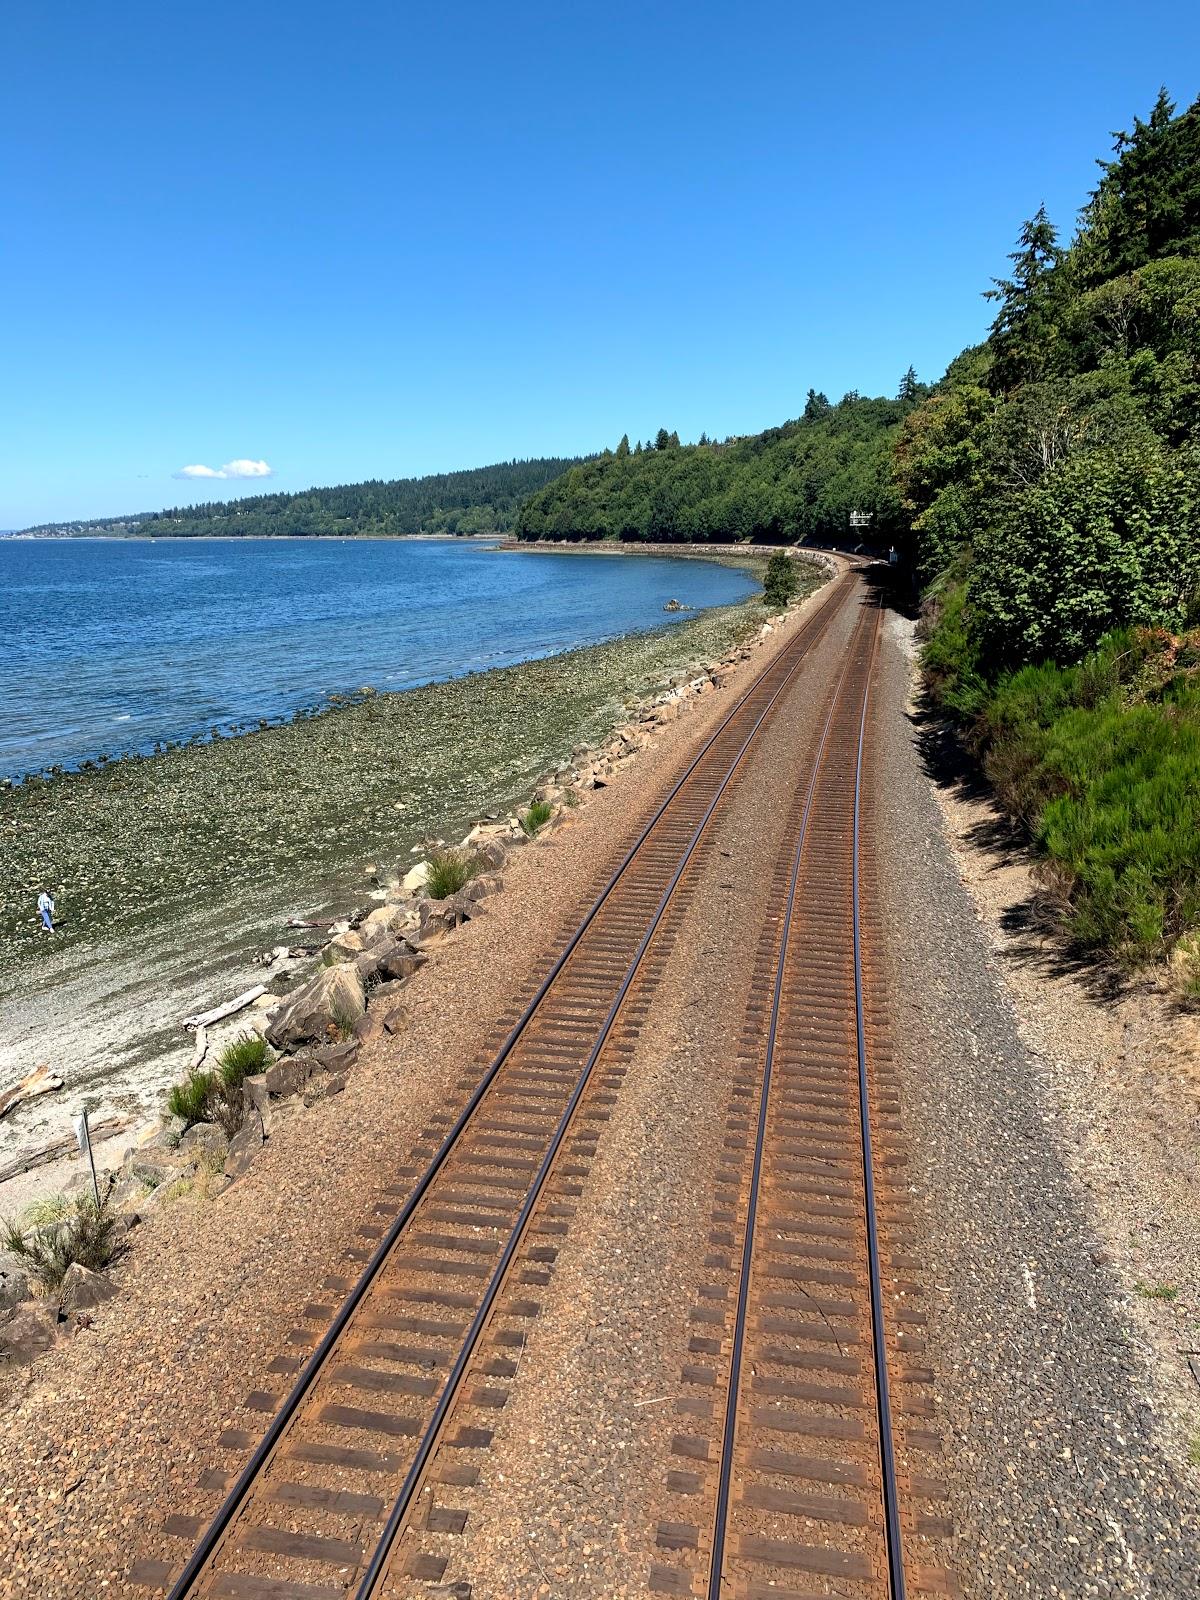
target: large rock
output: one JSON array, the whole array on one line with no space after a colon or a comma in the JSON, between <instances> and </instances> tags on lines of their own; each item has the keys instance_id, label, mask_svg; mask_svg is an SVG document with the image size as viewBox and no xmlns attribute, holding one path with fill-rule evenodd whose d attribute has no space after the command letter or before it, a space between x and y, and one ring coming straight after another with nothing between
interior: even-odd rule
<instances>
[{"instance_id":1,"label":"large rock","mask_svg":"<svg viewBox=\"0 0 1200 1600\"><path fill-rule=\"evenodd\" d=\"M251 1118L235 1136L231 1142L225 1164L225 1176L232 1182L243 1175L263 1146L264 1140L262 1126L258 1118Z\"/></svg>"},{"instance_id":2,"label":"large rock","mask_svg":"<svg viewBox=\"0 0 1200 1600\"><path fill-rule=\"evenodd\" d=\"M73 1263L67 1270L62 1280L59 1291L59 1304L62 1312L69 1316L78 1312L89 1310L115 1295L117 1291L115 1285L104 1274L90 1270L79 1263Z\"/></svg>"},{"instance_id":3,"label":"large rock","mask_svg":"<svg viewBox=\"0 0 1200 1600\"><path fill-rule=\"evenodd\" d=\"M277 1098L285 1098L303 1092L312 1078L325 1069L310 1053L293 1057L283 1058L272 1063L263 1076L263 1084L268 1094Z\"/></svg>"},{"instance_id":4,"label":"large rock","mask_svg":"<svg viewBox=\"0 0 1200 1600\"><path fill-rule=\"evenodd\" d=\"M214 1124L205 1122L192 1125L179 1141L179 1152L190 1160L205 1161L214 1166L222 1161L228 1148L229 1141L225 1133Z\"/></svg>"},{"instance_id":5,"label":"large rock","mask_svg":"<svg viewBox=\"0 0 1200 1600\"><path fill-rule=\"evenodd\" d=\"M344 1072L350 1069L356 1062L360 1047L356 1038L335 1044L317 1047L310 1052L312 1057L326 1072Z\"/></svg>"},{"instance_id":6,"label":"large rock","mask_svg":"<svg viewBox=\"0 0 1200 1600\"><path fill-rule=\"evenodd\" d=\"M461 893L470 902L477 902L503 890L503 879L495 872L477 875L468 881Z\"/></svg>"},{"instance_id":7,"label":"large rock","mask_svg":"<svg viewBox=\"0 0 1200 1600\"><path fill-rule=\"evenodd\" d=\"M482 910L482 906L470 900L463 890L439 900L426 899L420 903L420 922L417 937L418 944L422 946L433 943L460 926Z\"/></svg>"},{"instance_id":8,"label":"large rock","mask_svg":"<svg viewBox=\"0 0 1200 1600\"><path fill-rule=\"evenodd\" d=\"M7 1319L18 1305L28 1297L29 1290L27 1277L22 1258L12 1253L0 1253L0 1321Z\"/></svg>"},{"instance_id":9,"label":"large rock","mask_svg":"<svg viewBox=\"0 0 1200 1600\"><path fill-rule=\"evenodd\" d=\"M324 1042L336 1025L335 1014L352 1024L366 1010L363 980L351 965L340 964L322 970L279 1009L267 1030L268 1041L278 1049L292 1049L312 1041Z\"/></svg>"},{"instance_id":10,"label":"large rock","mask_svg":"<svg viewBox=\"0 0 1200 1600\"><path fill-rule=\"evenodd\" d=\"M405 896L413 896L423 889L428 879L429 867L427 861L421 861L412 867L402 878L399 885L401 893Z\"/></svg>"},{"instance_id":11,"label":"large rock","mask_svg":"<svg viewBox=\"0 0 1200 1600\"><path fill-rule=\"evenodd\" d=\"M366 942L362 932L351 929L331 940L327 948L335 956L340 960L351 960L364 950Z\"/></svg>"},{"instance_id":12,"label":"large rock","mask_svg":"<svg viewBox=\"0 0 1200 1600\"><path fill-rule=\"evenodd\" d=\"M0 1324L0 1358L14 1365L27 1365L54 1344L56 1336L57 1306L26 1303L18 1308L7 1322Z\"/></svg>"},{"instance_id":13,"label":"large rock","mask_svg":"<svg viewBox=\"0 0 1200 1600\"><path fill-rule=\"evenodd\" d=\"M399 944L380 964L379 973L385 982L405 981L430 960L428 955L420 951L414 951L406 944Z\"/></svg>"}]
</instances>

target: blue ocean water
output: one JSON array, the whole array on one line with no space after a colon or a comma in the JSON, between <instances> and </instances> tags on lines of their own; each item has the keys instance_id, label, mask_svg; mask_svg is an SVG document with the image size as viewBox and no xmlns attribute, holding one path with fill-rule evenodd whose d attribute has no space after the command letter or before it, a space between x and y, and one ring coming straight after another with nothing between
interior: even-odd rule
<instances>
[{"instance_id":1,"label":"blue ocean water","mask_svg":"<svg viewBox=\"0 0 1200 1600\"><path fill-rule=\"evenodd\" d=\"M466 541L128 540L0 540L0 777L134 751L265 719L277 719L364 685L393 690L554 653L640 629L671 625L662 608L671 597L697 609L740 600L756 587L747 574L706 562L545 552L506 554Z\"/></svg>"}]
</instances>

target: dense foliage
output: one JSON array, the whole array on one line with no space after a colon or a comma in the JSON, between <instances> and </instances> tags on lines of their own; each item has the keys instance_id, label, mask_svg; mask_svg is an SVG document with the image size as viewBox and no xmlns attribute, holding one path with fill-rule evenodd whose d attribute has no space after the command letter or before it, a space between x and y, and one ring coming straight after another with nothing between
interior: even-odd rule
<instances>
[{"instance_id":1,"label":"dense foliage","mask_svg":"<svg viewBox=\"0 0 1200 1600\"><path fill-rule=\"evenodd\" d=\"M1141 958L1162 949L1200 921L1200 652L1189 628L1200 619L1200 100L1179 116L1163 92L1148 119L1119 135L1069 248L1063 248L1043 209L1024 225L1008 276L988 292L999 308L987 343L964 353L901 427L895 453L897 490L912 522L907 543L928 597L927 675L937 697L963 719L1001 798L1038 840L1081 942Z\"/></svg>"},{"instance_id":2,"label":"dense foliage","mask_svg":"<svg viewBox=\"0 0 1200 1600\"><path fill-rule=\"evenodd\" d=\"M605 537L642 541L759 541L775 543L846 541L850 510L872 512L874 537L895 538L905 519L891 476L891 448L900 424L925 392L910 369L895 400L865 398L849 393L836 405L811 389L801 418L757 435L681 446L677 434L660 430L655 441L631 449L627 435L614 450L576 466L529 498L521 508L515 525L519 538L592 539Z\"/></svg>"},{"instance_id":3,"label":"dense foliage","mask_svg":"<svg viewBox=\"0 0 1200 1600\"><path fill-rule=\"evenodd\" d=\"M127 517L49 527L30 531L88 533L125 532L146 536L382 536L406 534L466 534L510 531L520 500L579 462L568 457L509 461L480 468L422 477L311 489L300 493L265 494L228 502L219 501Z\"/></svg>"}]
</instances>

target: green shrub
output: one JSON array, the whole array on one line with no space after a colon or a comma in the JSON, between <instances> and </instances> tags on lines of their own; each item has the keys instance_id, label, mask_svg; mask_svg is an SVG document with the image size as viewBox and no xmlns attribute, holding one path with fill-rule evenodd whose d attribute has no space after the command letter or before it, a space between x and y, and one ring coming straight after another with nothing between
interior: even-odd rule
<instances>
[{"instance_id":1,"label":"green shrub","mask_svg":"<svg viewBox=\"0 0 1200 1600\"><path fill-rule=\"evenodd\" d=\"M423 890L428 897L440 900L458 892L474 876L481 870L482 864L477 855L452 848L432 851L427 860L428 873Z\"/></svg>"},{"instance_id":2,"label":"green shrub","mask_svg":"<svg viewBox=\"0 0 1200 1600\"><path fill-rule=\"evenodd\" d=\"M1070 929L1079 944L1136 963L1158 956L1200 921L1200 680L1171 670L1181 654L1165 636L1125 630L1108 635L1077 667L1030 666L1000 678L975 719L970 736L1002 804L1028 831L1066 897Z\"/></svg>"},{"instance_id":3,"label":"green shrub","mask_svg":"<svg viewBox=\"0 0 1200 1600\"><path fill-rule=\"evenodd\" d=\"M768 608L778 610L785 608L798 590L798 578L795 563L785 549L778 549L771 556L766 567L763 583L763 601Z\"/></svg>"},{"instance_id":4,"label":"green shrub","mask_svg":"<svg viewBox=\"0 0 1200 1600\"><path fill-rule=\"evenodd\" d=\"M217 1058L217 1070L222 1084L231 1089L239 1089L244 1079L264 1071L270 1060L270 1052L265 1039L260 1034L244 1033L224 1047Z\"/></svg>"},{"instance_id":5,"label":"green shrub","mask_svg":"<svg viewBox=\"0 0 1200 1600\"><path fill-rule=\"evenodd\" d=\"M57 1289L70 1266L77 1263L93 1271L100 1271L109 1264L115 1254L117 1218L102 1204L98 1209L93 1197L78 1198L55 1225L40 1228L26 1237L21 1227L9 1222L4 1224L2 1242L5 1249L21 1258L47 1292Z\"/></svg>"},{"instance_id":6,"label":"green shrub","mask_svg":"<svg viewBox=\"0 0 1200 1600\"><path fill-rule=\"evenodd\" d=\"M547 801L534 801L520 817L520 824L524 833L532 838L551 818L553 814L553 806Z\"/></svg>"},{"instance_id":7,"label":"green shrub","mask_svg":"<svg viewBox=\"0 0 1200 1600\"><path fill-rule=\"evenodd\" d=\"M172 1086L168 1093L167 1104L171 1114L183 1120L184 1130L207 1119L209 1104L217 1081L215 1073L205 1070L192 1071L181 1083Z\"/></svg>"}]
</instances>

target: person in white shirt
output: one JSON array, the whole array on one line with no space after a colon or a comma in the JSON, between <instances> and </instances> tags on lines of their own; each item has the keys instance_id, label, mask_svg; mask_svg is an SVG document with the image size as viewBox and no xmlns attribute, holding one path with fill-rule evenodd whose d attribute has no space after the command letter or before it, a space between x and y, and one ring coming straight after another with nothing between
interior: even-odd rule
<instances>
[{"instance_id":1,"label":"person in white shirt","mask_svg":"<svg viewBox=\"0 0 1200 1600\"><path fill-rule=\"evenodd\" d=\"M37 908L41 918L43 931L51 934L55 931L53 921L55 908L53 898L46 890L42 890L38 897Z\"/></svg>"}]
</instances>

